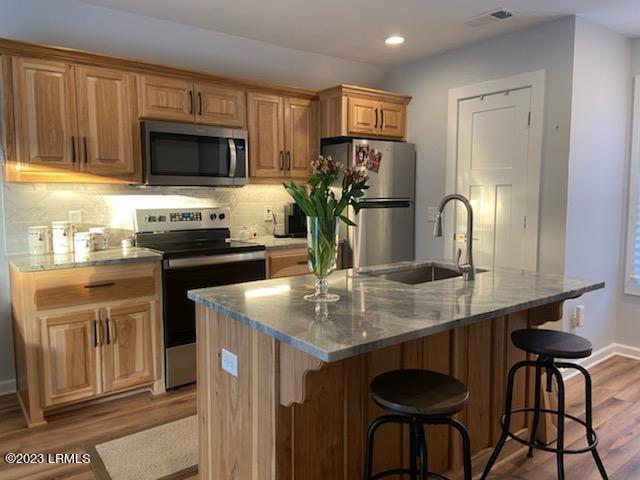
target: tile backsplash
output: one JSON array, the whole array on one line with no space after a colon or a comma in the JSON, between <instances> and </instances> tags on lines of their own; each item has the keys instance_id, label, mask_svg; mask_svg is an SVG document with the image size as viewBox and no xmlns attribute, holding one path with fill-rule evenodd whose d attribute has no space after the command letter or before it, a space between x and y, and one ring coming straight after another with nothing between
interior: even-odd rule
<instances>
[{"instance_id":1,"label":"tile backsplash","mask_svg":"<svg viewBox=\"0 0 640 480\"><path fill-rule=\"evenodd\" d=\"M133 211L137 208L158 208L210 206L229 206L232 213L231 236L238 236L242 227L255 227L259 235L271 234L275 224L264 222L264 205L271 205L279 225L284 222L284 206L292 200L281 185L250 185L238 188L172 187L147 187L77 184L42 184L4 183L3 189L6 254L27 253L27 230L28 226L48 224L57 220L69 220L69 211L82 211L82 223L80 228L106 224L111 230L112 245L117 245L121 239L133 233Z\"/></svg>"}]
</instances>

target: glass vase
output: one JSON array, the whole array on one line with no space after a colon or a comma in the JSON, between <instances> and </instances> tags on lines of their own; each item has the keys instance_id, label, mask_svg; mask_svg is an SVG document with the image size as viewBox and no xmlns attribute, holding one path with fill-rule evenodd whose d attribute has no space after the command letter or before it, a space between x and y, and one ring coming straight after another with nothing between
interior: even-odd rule
<instances>
[{"instance_id":1,"label":"glass vase","mask_svg":"<svg viewBox=\"0 0 640 480\"><path fill-rule=\"evenodd\" d=\"M304 299L311 302L334 302L339 300L340 296L328 292L328 283L327 278L336 267L338 248L338 233L339 217L333 217L326 219L322 219L318 217L307 217L307 233L309 265L311 270L316 277L315 290L313 294L306 295Z\"/></svg>"}]
</instances>

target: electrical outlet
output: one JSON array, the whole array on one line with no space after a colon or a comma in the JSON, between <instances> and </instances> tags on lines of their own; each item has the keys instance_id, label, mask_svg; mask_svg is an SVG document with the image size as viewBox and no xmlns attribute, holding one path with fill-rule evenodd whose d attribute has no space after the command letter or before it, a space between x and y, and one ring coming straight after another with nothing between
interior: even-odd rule
<instances>
[{"instance_id":1,"label":"electrical outlet","mask_svg":"<svg viewBox=\"0 0 640 480\"><path fill-rule=\"evenodd\" d=\"M222 369L234 377L238 377L238 357L234 354L223 348L221 350L221 365Z\"/></svg>"},{"instance_id":2,"label":"electrical outlet","mask_svg":"<svg viewBox=\"0 0 640 480\"><path fill-rule=\"evenodd\" d=\"M272 222L273 218L273 213L272 206L270 205L265 205L264 208L264 221L267 222Z\"/></svg>"},{"instance_id":3,"label":"electrical outlet","mask_svg":"<svg viewBox=\"0 0 640 480\"><path fill-rule=\"evenodd\" d=\"M72 210L74 211L69 211L69 221L74 224L81 224L82 222L82 211L80 210Z\"/></svg>"},{"instance_id":4,"label":"electrical outlet","mask_svg":"<svg viewBox=\"0 0 640 480\"><path fill-rule=\"evenodd\" d=\"M427 221L430 222L436 222L437 219L438 209L437 207L427 207Z\"/></svg>"}]
</instances>

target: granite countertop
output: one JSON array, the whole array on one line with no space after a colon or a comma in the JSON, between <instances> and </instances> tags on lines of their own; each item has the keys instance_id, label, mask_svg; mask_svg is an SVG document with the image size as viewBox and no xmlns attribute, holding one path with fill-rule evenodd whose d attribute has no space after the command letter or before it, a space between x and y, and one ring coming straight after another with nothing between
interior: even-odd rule
<instances>
[{"instance_id":1,"label":"granite countertop","mask_svg":"<svg viewBox=\"0 0 640 480\"><path fill-rule=\"evenodd\" d=\"M66 254L24 255L14 255L7 257L11 267L21 272L31 272L49 270L86 267L121 263L147 261L152 260L161 260L163 255L144 248L133 247L125 250L119 247L105 250L91 252L85 255L77 255L73 253Z\"/></svg>"},{"instance_id":2,"label":"granite countertop","mask_svg":"<svg viewBox=\"0 0 640 480\"><path fill-rule=\"evenodd\" d=\"M341 296L338 302L327 304L316 304L305 301L302 296L314 290L314 277L310 275L253 282L188 291L189 298L246 324L299 349L323 361L335 361L487 319L579 296L587 292L605 287L602 282L563 277L565 276L499 268L478 274L473 282L465 282L460 277L413 285L401 283L355 272L351 269L334 272L329 278L330 291ZM414 261L365 269L369 273L388 272L413 268L430 262L449 266L440 262Z\"/></svg>"}]
</instances>

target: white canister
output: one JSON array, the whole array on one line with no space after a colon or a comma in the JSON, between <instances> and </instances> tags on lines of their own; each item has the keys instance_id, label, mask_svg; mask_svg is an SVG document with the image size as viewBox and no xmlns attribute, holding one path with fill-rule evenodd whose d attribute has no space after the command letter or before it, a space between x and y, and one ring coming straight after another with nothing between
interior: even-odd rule
<instances>
[{"instance_id":1,"label":"white canister","mask_svg":"<svg viewBox=\"0 0 640 480\"><path fill-rule=\"evenodd\" d=\"M78 254L85 254L94 251L95 239L95 234L89 231L84 232L78 232L74 234L74 251Z\"/></svg>"},{"instance_id":2,"label":"white canister","mask_svg":"<svg viewBox=\"0 0 640 480\"><path fill-rule=\"evenodd\" d=\"M28 239L29 253L32 255L38 255L51 253L52 249L52 229L48 226L32 226L28 228Z\"/></svg>"},{"instance_id":3,"label":"white canister","mask_svg":"<svg viewBox=\"0 0 640 480\"><path fill-rule=\"evenodd\" d=\"M94 250L104 250L108 249L109 235L108 228L103 226L98 227L91 227L88 231L94 234Z\"/></svg>"},{"instance_id":4,"label":"white canister","mask_svg":"<svg viewBox=\"0 0 640 480\"><path fill-rule=\"evenodd\" d=\"M56 254L73 253L73 236L75 232L75 227L70 221L58 221L56 222L52 222L53 242L53 252Z\"/></svg>"}]
</instances>

